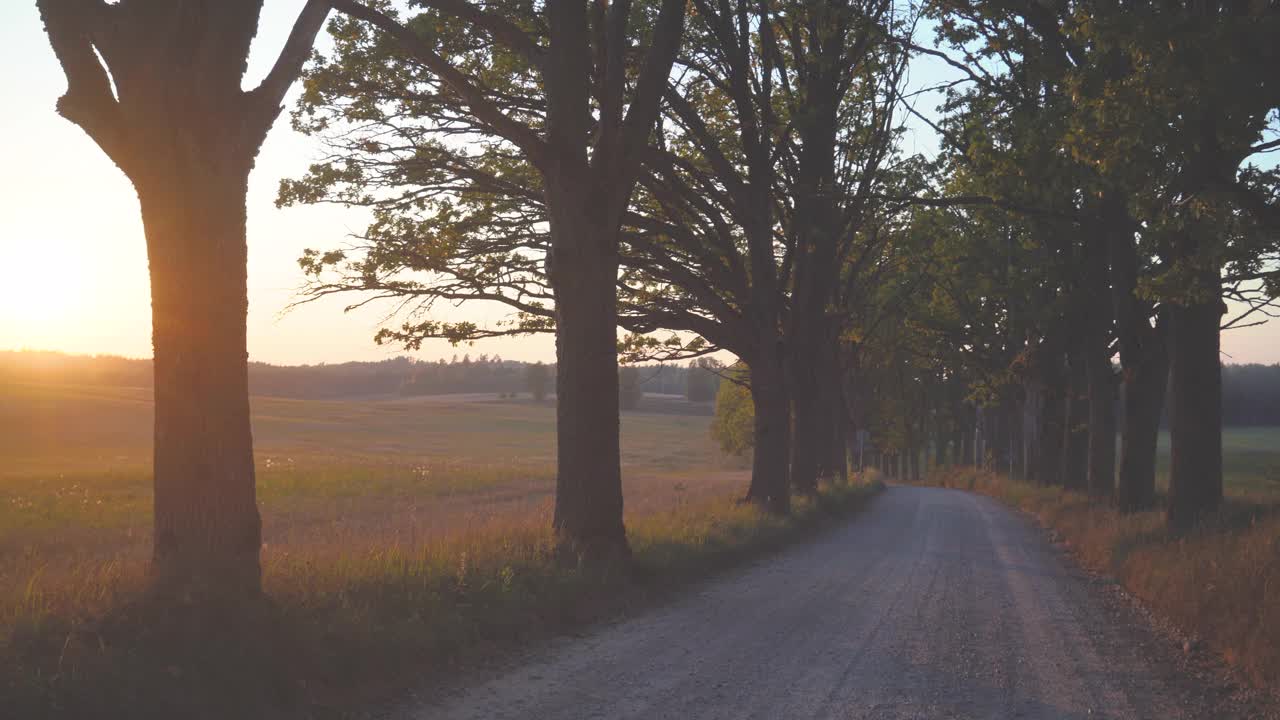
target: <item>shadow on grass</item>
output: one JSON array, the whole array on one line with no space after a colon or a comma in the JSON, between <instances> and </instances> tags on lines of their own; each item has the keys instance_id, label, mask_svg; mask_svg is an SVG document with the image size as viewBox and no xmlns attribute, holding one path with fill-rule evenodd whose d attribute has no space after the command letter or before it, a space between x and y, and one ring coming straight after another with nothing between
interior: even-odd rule
<instances>
[{"instance_id":1,"label":"shadow on grass","mask_svg":"<svg viewBox=\"0 0 1280 720\"><path fill-rule=\"evenodd\" d=\"M392 547L347 555L318 554L273 559L266 567L264 580L271 600L247 611L219 613L150 606L139 599L137 582L113 585L95 612L71 612L57 602L35 602L6 623L11 632L0 647L0 707L16 718L116 718L341 717L344 711L450 676L511 649L659 602L687 584L814 534L861 508L883 486L875 482L825 487L817 498L797 500L793 514L781 519L728 499L708 501L628 520L636 572L589 573L557 562L551 533L536 520L465 534L415 547Z\"/></svg>"}]
</instances>

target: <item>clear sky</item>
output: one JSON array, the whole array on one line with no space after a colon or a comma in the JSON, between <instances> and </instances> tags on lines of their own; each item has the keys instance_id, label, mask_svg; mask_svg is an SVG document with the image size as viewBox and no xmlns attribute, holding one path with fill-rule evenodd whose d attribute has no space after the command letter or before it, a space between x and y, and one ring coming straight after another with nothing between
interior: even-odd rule
<instances>
[{"instance_id":1,"label":"clear sky","mask_svg":"<svg viewBox=\"0 0 1280 720\"><path fill-rule=\"evenodd\" d=\"M0 221L0 349L28 348L145 357L150 355L150 311L146 253L136 197L128 180L77 127L57 116L53 108L66 83L44 35L33 0L3 0L0 11L0 96L6 100L0 135L0 197L4 198ZM249 294L248 342L251 359L274 363L295 364L383 358L404 353L399 348L374 346L371 337L387 309L368 308L344 314L342 299L332 299L283 313L303 279L295 261L306 247L330 249L343 245L347 233L364 229L364 213L337 207L274 208L273 201L279 179L299 176L321 151L316 142L292 132L283 114L265 143L252 176L248 196ZM304 0L267 0L245 83L250 88L266 73ZM416 356L429 360L469 352L533 361L554 359L554 344L550 336L494 339L459 349L443 341L428 342ZM1228 362L1280 362L1280 324L1225 333L1222 346ZM442 308L439 316L485 323L503 316L502 308L477 306L464 309Z\"/></svg>"}]
</instances>

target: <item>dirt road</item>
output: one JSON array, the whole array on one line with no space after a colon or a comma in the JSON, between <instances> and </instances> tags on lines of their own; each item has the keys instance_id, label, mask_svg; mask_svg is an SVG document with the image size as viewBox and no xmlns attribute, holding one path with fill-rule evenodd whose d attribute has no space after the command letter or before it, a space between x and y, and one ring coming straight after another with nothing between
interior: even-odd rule
<instances>
[{"instance_id":1,"label":"dirt road","mask_svg":"<svg viewBox=\"0 0 1280 720\"><path fill-rule=\"evenodd\" d=\"M700 718L734 720L749 718L995 718L1054 719L1135 718L1190 719L1264 716L1256 706L1247 708L1222 684L1188 672L1178 644L1156 632L1136 610L1101 583L1072 568L1027 519L984 497L942 489L893 487L847 526L690 591L672 604L530 653L505 670L442 698L403 706L392 717L478 719L515 718Z\"/></svg>"}]
</instances>

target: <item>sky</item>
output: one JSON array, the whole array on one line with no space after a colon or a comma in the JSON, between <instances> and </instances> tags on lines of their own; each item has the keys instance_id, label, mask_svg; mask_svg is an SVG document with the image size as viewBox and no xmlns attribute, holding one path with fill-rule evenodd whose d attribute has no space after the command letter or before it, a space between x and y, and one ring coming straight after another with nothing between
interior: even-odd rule
<instances>
[{"instance_id":1,"label":"sky","mask_svg":"<svg viewBox=\"0 0 1280 720\"><path fill-rule=\"evenodd\" d=\"M6 99L0 132L0 197L4 198L0 221L0 349L34 349L144 357L151 355L149 285L144 239L136 196L129 181L81 130L55 113L55 102L65 89L65 80L45 36L33 0L5 0L0 6L0 66L10 69L0 76L0 96ZM428 341L418 353L372 343L372 336L390 307L370 307L344 314L344 299L331 298L286 311L304 279L295 262L305 248L331 249L343 246L349 233L364 230L366 215L360 210L327 205L276 209L274 200L279 179L300 176L323 152L317 141L292 132L284 112L265 141L250 179L248 196L249 294L248 343L250 359L278 364L307 364L379 359L406 354L429 360L464 353L498 355L510 360L553 361L555 344L550 336L494 339L456 348L445 341ZM267 0L244 87L254 87L269 68L305 0ZM1280 323L1224 333L1222 344L1226 362L1280 362ZM506 315L502 307L473 304L463 308L443 307L436 310L436 318L490 323ZM907 144L932 145L925 132L909 135ZM912 73L926 80L932 69L922 67Z\"/></svg>"}]
</instances>

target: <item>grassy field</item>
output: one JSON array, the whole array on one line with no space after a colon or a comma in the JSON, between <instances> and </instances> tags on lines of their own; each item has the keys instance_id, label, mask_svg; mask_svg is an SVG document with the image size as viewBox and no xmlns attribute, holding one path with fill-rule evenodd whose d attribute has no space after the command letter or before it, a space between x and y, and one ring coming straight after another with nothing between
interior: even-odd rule
<instances>
[{"instance_id":1,"label":"grassy field","mask_svg":"<svg viewBox=\"0 0 1280 720\"><path fill-rule=\"evenodd\" d=\"M1225 428L1223 436L1224 470L1224 490L1229 495L1244 499L1251 499L1263 502L1280 501L1280 427L1251 427L1247 428ZM1163 489L1168 487L1169 440L1167 432L1162 432L1158 440L1157 483Z\"/></svg>"},{"instance_id":2,"label":"grassy field","mask_svg":"<svg viewBox=\"0 0 1280 720\"><path fill-rule=\"evenodd\" d=\"M134 616L150 543L151 402L148 391L94 387L18 386L0 388L0 707L21 708L20 717L66 716L195 717L265 716L271 703L320 715L407 686L501 648L613 613L751 553L776 545L864 502L875 485L829 487L817 501L800 501L789 519L770 518L734 501L744 493L749 475L743 460L723 457L709 438L707 414L679 414L668 401L660 413L624 413L622 432L626 521L642 580L585 576L554 561L549 525L554 483L554 408L549 404L471 396L340 402L252 399L260 503L264 519L264 583L274 605L271 616L239 629L216 622L214 640L169 637Z\"/></svg>"},{"instance_id":3,"label":"grassy field","mask_svg":"<svg viewBox=\"0 0 1280 720\"><path fill-rule=\"evenodd\" d=\"M549 404L445 397L363 402L328 402L253 398L253 423L267 563L298 548L336 542L348 550L409 544L549 512L554 485L554 407ZM0 588L24 587L32 574L41 573L37 585L70 568L79 572L91 557L132 561L145 556L150 532L152 415L149 391L93 387L20 386L0 389L0 583ZM623 457L628 509L632 515L646 514L746 488L742 462L723 458L707 435L707 416L628 413L623 419Z\"/></svg>"}]
</instances>

